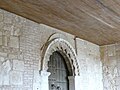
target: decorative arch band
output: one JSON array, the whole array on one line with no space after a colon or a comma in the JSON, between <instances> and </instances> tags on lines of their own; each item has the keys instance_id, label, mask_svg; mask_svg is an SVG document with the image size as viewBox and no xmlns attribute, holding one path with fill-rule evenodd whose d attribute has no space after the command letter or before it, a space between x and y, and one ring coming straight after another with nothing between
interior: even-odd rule
<instances>
[{"instance_id":1,"label":"decorative arch band","mask_svg":"<svg viewBox=\"0 0 120 90\"><path fill-rule=\"evenodd\" d=\"M61 53L61 54L66 56L68 58L71 68L73 75L78 75L76 76L80 75L79 66L77 59L77 56L74 49L70 44L69 42L61 38L57 38L53 39L47 42L43 48L42 55L41 70L46 71L48 70L48 63L49 59L53 52L57 51Z\"/></svg>"}]
</instances>

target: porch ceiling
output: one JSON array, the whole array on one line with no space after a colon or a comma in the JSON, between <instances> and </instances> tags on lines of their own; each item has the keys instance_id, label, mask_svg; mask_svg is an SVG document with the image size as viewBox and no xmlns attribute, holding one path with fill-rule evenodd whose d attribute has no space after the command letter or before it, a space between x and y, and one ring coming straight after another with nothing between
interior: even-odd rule
<instances>
[{"instance_id":1,"label":"porch ceiling","mask_svg":"<svg viewBox=\"0 0 120 90\"><path fill-rule=\"evenodd\" d=\"M70 33L80 38L87 40L96 44L101 45L112 44L120 41L120 0L0 0L0 8L1 8L19 15L25 17L38 23L42 23L59 29L66 32Z\"/></svg>"}]
</instances>

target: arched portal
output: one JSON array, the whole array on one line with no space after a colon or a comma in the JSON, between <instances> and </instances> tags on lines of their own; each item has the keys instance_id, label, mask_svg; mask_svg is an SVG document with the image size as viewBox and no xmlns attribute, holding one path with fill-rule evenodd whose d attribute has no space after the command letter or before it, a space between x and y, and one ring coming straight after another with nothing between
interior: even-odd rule
<instances>
[{"instance_id":1,"label":"arched portal","mask_svg":"<svg viewBox=\"0 0 120 90\"><path fill-rule=\"evenodd\" d=\"M49 77L49 90L69 90L69 85L68 76L72 75L71 74L71 71L69 71L67 65L65 61L65 58L58 52L57 51L53 52L53 53L50 57L50 61L48 63L48 72L52 73L51 74Z\"/></svg>"},{"instance_id":2,"label":"arched portal","mask_svg":"<svg viewBox=\"0 0 120 90\"><path fill-rule=\"evenodd\" d=\"M54 52L58 52L63 56L67 66L69 72L69 76L73 76L73 77L78 76L80 75L78 62L77 61L77 57L74 49L70 44L69 42L63 39L59 38L54 38L56 39L53 39L49 41L45 44L42 52L42 57L43 55L41 63L41 68L40 72L41 71L40 73L42 78L43 78L42 87L43 89L41 90L48 90L50 89L45 87L48 87L48 78L50 74L48 71L47 73L48 69L48 62L50 61L50 57ZM74 80L71 79L71 77L70 78L71 81L70 82L74 83ZM69 89L72 90L76 90L74 89ZM73 84L68 85L70 86ZM46 77L46 81L45 79Z\"/></svg>"},{"instance_id":3,"label":"arched portal","mask_svg":"<svg viewBox=\"0 0 120 90\"><path fill-rule=\"evenodd\" d=\"M68 63L69 61L71 68L68 68L72 70L73 76L78 75L80 74L79 70L79 66L77 61L77 57L75 51L71 45L65 40L60 38L56 38L56 39L51 40L46 43L44 48L43 51L42 55L43 53L42 57L41 70L46 71L48 70L48 63L50 55L52 55L52 53L56 51L60 52L63 56L68 58L68 62L67 60Z\"/></svg>"}]
</instances>

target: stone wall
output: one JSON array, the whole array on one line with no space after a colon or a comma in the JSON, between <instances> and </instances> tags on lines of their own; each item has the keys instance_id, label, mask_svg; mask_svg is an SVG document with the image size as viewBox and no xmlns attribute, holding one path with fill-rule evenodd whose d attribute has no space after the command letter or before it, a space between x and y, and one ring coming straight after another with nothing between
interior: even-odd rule
<instances>
[{"instance_id":1,"label":"stone wall","mask_svg":"<svg viewBox=\"0 0 120 90\"><path fill-rule=\"evenodd\" d=\"M72 45L74 49L76 49L79 64L80 68L80 83L78 87L81 90L103 90L102 87L102 68L100 58L99 46L95 45L91 43L80 39L76 39L76 45L74 40L74 36L69 34L50 27L42 24L38 24L34 22L24 18L8 12L3 10L0 10L0 90L40 90L41 80L39 73L39 72L41 65L41 49L48 39L53 33L60 33L60 37L66 40Z\"/></svg>"},{"instance_id":2,"label":"stone wall","mask_svg":"<svg viewBox=\"0 0 120 90\"><path fill-rule=\"evenodd\" d=\"M77 39L77 49L79 62L80 70L80 78L81 76L80 83L80 87L79 85L80 90L103 90L102 75L102 63L100 61L100 57L99 46L96 45L92 43L85 41L81 39Z\"/></svg>"},{"instance_id":3,"label":"stone wall","mask_svg":"<svg viewBox=\"0 0 120 90\"><path fill-rule=\"evenodd\" d=\"M103 65L103 76L104 90L120 90L120 44L113 44L111 45L102 46L101 49L101 58Z\"/></svg>"}]
</instances>

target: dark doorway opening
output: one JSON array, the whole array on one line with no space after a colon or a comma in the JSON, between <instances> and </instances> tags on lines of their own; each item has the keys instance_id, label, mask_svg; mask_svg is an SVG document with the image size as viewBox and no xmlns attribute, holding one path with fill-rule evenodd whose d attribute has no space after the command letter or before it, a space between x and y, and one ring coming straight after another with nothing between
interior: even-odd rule
<instances>
[{"instance_id":1,"label":"dark doorway opening","mask_svg":"<svg viewBox=\"0 0 120 90\"><path fill-rule=\"evenodd\" d=\"M69 80L68 82L69 71L66 64L65 59L60 53L56 51L57 52L53 52L53 53L50 57L50 61L48 63L48 72L52 73L51 74L49 77L49 90L69 90Z\"/></svg>"}]
</instances>

